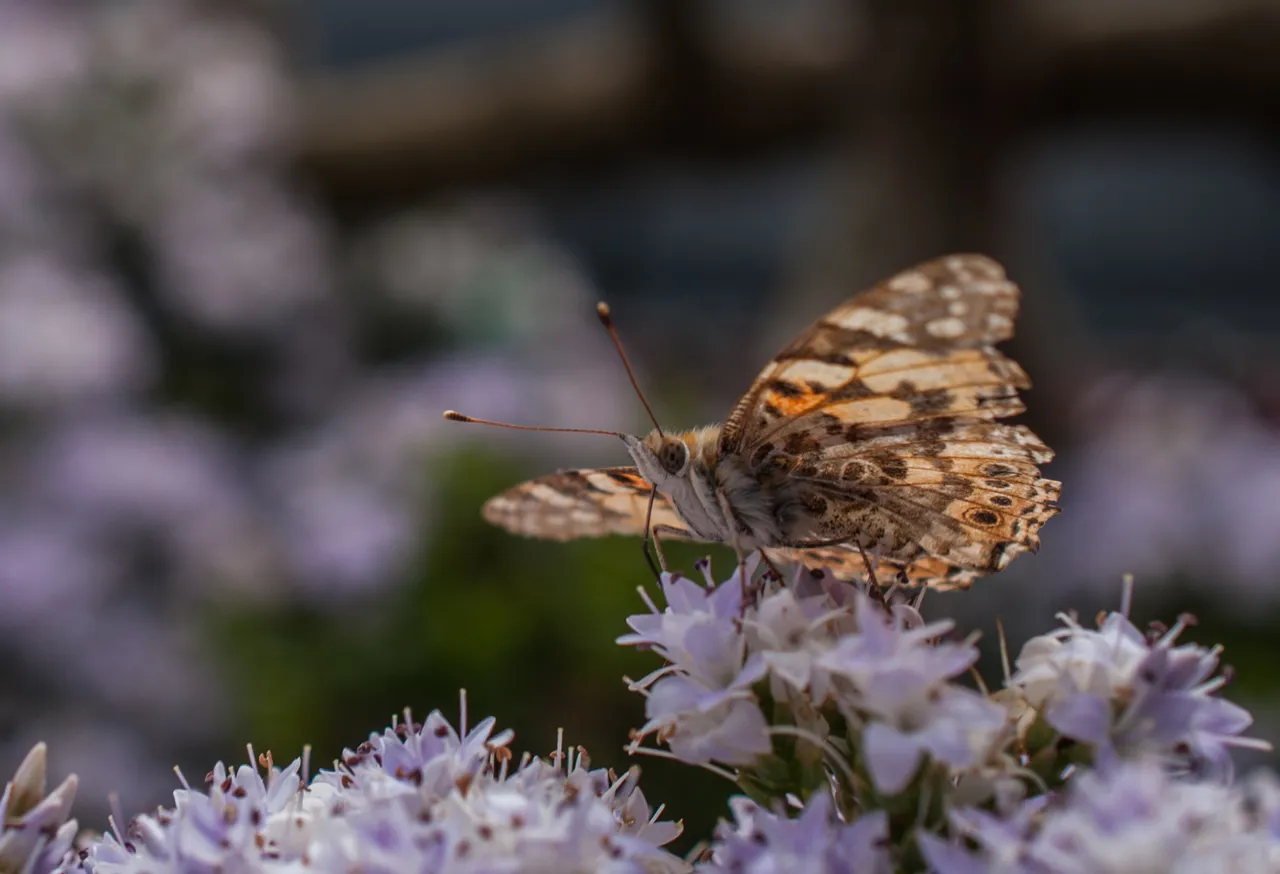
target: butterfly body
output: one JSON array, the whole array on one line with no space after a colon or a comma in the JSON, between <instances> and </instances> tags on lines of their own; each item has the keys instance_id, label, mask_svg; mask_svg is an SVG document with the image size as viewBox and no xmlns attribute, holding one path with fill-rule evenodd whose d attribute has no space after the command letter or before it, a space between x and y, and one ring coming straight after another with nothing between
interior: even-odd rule
<instances>
[{"instance_id":1,"label":"butterfly body","mask_svg":"<svg viewBox=\"0 0 1280 874\"><path fill-rule=\"evenodd\" d=\"M865 551L882 570L876 577L943 588L968 586L977 576L1002 569L1016 554L1037 548L1039 527L1058 510L1059 483L1041 477L1038 466L1054 455L1028 428L995 421L1023 410L1017 389L1030 387L1025 372L993 346L1011 335L1019 291L996 262L979 255L956 255L931 261L884 281L818 320L766 366L723 424L681 432L622 437L635 467L562 471L516 486L486 503L485 518L518 534L556 539L645 532L646 519L662 536L725 544L830 569L846 579L866 576Z\"/></svg>"},{"instance_id":2,"label":"butterfly body","mask_svg":"<svg viewBox=\"0 0 1280 874\"><path fill-rule=\"evenodd\" d=\"M771 487L746 471L736 457L723 455L720 448L721 426L712 425L668 436L655 430L642 439L627 436L624 441L640 475L669 501L693 539L736 545L743 549L781 545L781 533L778 526L778 498Z\"/></svg>"}]
</instances>

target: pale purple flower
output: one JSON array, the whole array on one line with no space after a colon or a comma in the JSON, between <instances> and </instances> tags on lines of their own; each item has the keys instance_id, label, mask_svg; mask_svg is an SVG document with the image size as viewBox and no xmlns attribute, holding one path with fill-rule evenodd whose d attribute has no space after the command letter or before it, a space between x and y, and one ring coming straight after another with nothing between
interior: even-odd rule
<instances>
[{"instance_id":1,"label":"pale purple flower","mask_svg":"<svg viewBox=\"0 0 1280 874\"><path fill-rule=\"evenodd\" d=\"M117 290L100 275L39 254L31 253L19 258L0 259L0 402L24 406L41 406L82 402L135 390L145 383L152 365L150 348L134 313L126 307Z\"/></svg>"},{"instance_id":2,"label":"pale purple flower","mask_svg":"<svg viewBox=\"0 0 1280 874\"><path fill-rule=\"evenodd\" d=\"M54 4L32 3L21 0L3 0L0 4L0 13L6 25L0 31L0 103L35 103L39 101L56 99L68 82L80 74L84 65L84 27L78 16Z\"/></svg>"},{"instance_id":3,"label":"pale purple flower","mask_svg":"<svg viewBox=\"0 0 1280 874\"><path fill-rule=\"evenodd\" d=\"M41 447L32 462L34 479L38 482L42 498L71 515L87 514L110 526L134 526L181 531L218 524L217 519L246 511L234 484L242 474L227 439L198 419L175 416L118 416L71 419Z\"/></svg>"},{"instance_id":4,"label":"pale purple flower","mask_svg":"<svg viewBox=\"0 0 1280 874\"><path fill-rule=\"evenodd\" d=\"M463 737L437 709L419 726L402 723L372 736L355 751L345 750L342 759L346 772L322 774L317 780L344 782L348 779L361 780L372 774L371 767L396 780L418 787L428 797L446 795L461 782L470 782L487 766L491 755L506 748L514 737L509 729L493 735L496 720L491 717L481 721Z\"/></svg>"},{"instance_id":5,"label":"pale purple flower","mask_svg":"<svg viewBox=\"0 0 1280 874\"><path fill-rule=\"evenodd\" d=\"M34 746L23 759L12 779L6 783L0 796L0 871L28 874L46 874L56 866L69 849L78 829L76 820L69 817L79 781L74 775L68 777L51 792L46 792L47 749L42 742Z\"/></svg>"},{"instance_id":6,"label":"pale purple flower","mask_svg":"<svg viewBox=\"0 0 1280 874\"><path fill-rule=\"evenodd\" d=\"M1038 567L1055 582L1042 588L1059 594L1065 585L1095 588L1110 586L1123 573L1132 573L1154 589L1171 576L1206 587L1215 604L1224 610L1246 612L1277 599L1277 587L1262 584L1280 559L1280 547L1272 534L1275 503L1280 499L1280 435L1236 388L1205 376L1155 372L1115 374L1091 389L1077 417L1083 429L1082 441L1058 477L1071 484L1071 512L1062 514L1056 537L1047 540Z\"/></svg>"},{"instance_id":7,"label":"pale purple flower","mask_svg":"<svg viewBox=\"0 0 1280 874\"><path fill-rule=\"evenodd\" d=\"M160 290L169 304L193 321L214 330L244 332L281 329L327 295L326 262L329 254L317 221L297 199L266 180L222 180L214 178L174 194L172 203L156 218L151 230Z\"/></svg>"},{"instance_id":8,"label":"pale purple flower","mask_svg":"<svg viewBox=\"0 0 1280 874\"><path fill-rule=\"evenodd\" d=\"M1121 763L1113 768L1081 773L1069 782L1062 798L1048 805L1038 804L1039 812L1004 820L973 810L956 811L952 817L953 832L978 844L976 853L927 833L916 835L927 860L937 874L1124 874L1131 872L1271 874L1280 862L1280 841L1249 817L1244 796L1234 788L1214 783L1175 780L1155 761Z\"/></svg>"},{"instance_id":9,"label":"pale purple flower","mask_svg":"<svg viewBox=\"0 0 1280 874\"><path fill-rule=\"evenodd\" d=\"M639 730L638 739L655 733L678 758L689 763L704 764L715 761L731 765L748 765L771 750L768 725L758 703L745 693L733 690L709 689L684 676L669 676L658 681L649 689L646 704L647 723Z\"/></svg>"},{"instance_id":10,"label":"pale purple flower","mask_svg":"<svg viewBox=\"0 0 1280 874\"><path fill-rule=\"evenodd\" d=\"M651 604L652 613L628 617L634 633L618 638L619 644L649 646L669 664L633 685L646 694L646 724L639 731L640 738L656 733L682 760L700 763L715 761L736 765L747 764L770 750L768 726L749 687L765 676L767 668L762 657L747 659L747 646L741 622L742 584L737 575L719 586L702 586L680 575L664 574L660 584L668 606L661 613Z\"/></svg>"},{"instance_id":11,"label":"pale purple flower","mask_svg":"<svg viewBox=\"0 0 1280 874\"><path fill-rule=\"evenodd\" d=\"M798 816L792 818L765 810L749 799L740 796L729 800L734 822L722 822L717 829L710 861L698 866L697 870L709 874L864 874L891 874L894 869L888 847L888 819L883 810L867 814L850 823L840 822L834 817L830 796L820 792L812 798Z\"/></svg>"},{"instance_id":12,"label":"pale purple flower","mask_svg":"<svg viewBox=\"0 0 1280 874\"><path fill-rule=\"evenodd\" d=\"M845 636L819 663L832 677L832 685L849 689L837 698L839 708L865 724L861 740L868 768L878 788L892 795L904 789L926 755L955 768L966 768L981 759L1006 721L1003 709L975 692L950 684L978 659L973 645L931 641L952 628L949 620L910 628L901 616L890 618L864 597L857 606L858 633Z\"/></svg>"},{"instance_id":13,"label":"pale purple flower","mask_svg":"<svg viewBox=\"0 0 1280 874\"><path fill-rule=\"evenodd\" d=\"M412 509L396 496L383 493L359 477L341 478L301 479L291 484L291 491L280 496L281 515L276 524L285 553L300 585L313 590L317 596L365 590L369 586L390 584L396 570L404 565L407 552L415 545L416 530Z\"/></svg>"},{"instance_id":14,"label":"pale purple flower","mask_svg":"<svg viewBox=\"0 0 1280 874\"><path fill-rule=\"evenodd\" d=\"M772 695L777 699L796 702L801 698L808 698L813 706L820 706L836 695L831 685L829 672L820 668L822 660L829 655L837 634L855 632L856 623L851 612L834 606L829 590L802 585L814 579L806 572L798 575L791 586L770 594L759 602L750 621L743 625L750 652L759 653L769 673Z\"/></svg>"},{"instance_id":15,"label":"pale purple flower","mask_svg":"<svg viewBox=\"0 0 1280 874\"><path fill-rule=\"evenodd\" d=\"M280 49L261 28L229 16L224 19L206 18L195 27L189 10L178 10L174 23L166 29L168 59L163 74L171 94L164 102L161 133L167 147L180 152L199 154L203 162L216 168L277 154L290 131L296 112ZM173 4L158 4L166 12L173 9ZM154 38L144 30L140 38Z\"/></svg>"},{"instance_id":16,"label":"pale purple flower","mask_svg":"<svg viewBox=\"0 0 1280 874\"><path fill-rule=\"evenodd\" d=\"M93 843L74 869L99 874L230 871L251 872L422 872L426 874L557 874L562 871L596 874L684 874L689 866L658 848L679 834L679 825L661 822L637 788L635 771L616 780L604 771L588 771L583 754L571 752L561 765L527 757L513 767L507 749L511 732L493 733L493 719L485 719L470 732L460 733L436 712L422 726L406 722L374 736L356 752L347 751L338 770L323 772L306 786L297 760L284 769L243 767L231 771L219 764L210 775L208 793L187 789L176 792L174 808L134 819L124 836L111 834Z\"/></svg>"},{"instance_id":17,"label":"pale purple flower","mask_svg":"<svg viewBox=\"0 0 1280 874\"><path fill-rule=\"evenodd\" d=\"M1071 618L1063 615L1064 627L1033 639L1024 646L1009 684L1061 734L1095 746L1100 755L1159 755L1192 767L1207 767L1219 773L1230 771L1229 747L1235 746L1269 747L1261 742L1239 736L1253 721L1247 710L1214 695L1225 681L1217 672L1219 648L1207 649L1191 644L1174 645L1185 626L1182 620L1164 634L1145 636L1122 614L1110 613L1095 632L1084 628Z\"/></svg>"},{"instance_id":18,"label":"pale purple flower","mask_svg":"<svg viewBox=\"0 0 1280 874\"><path fill-rule=\"evenodd\" d=\"M0 626L0 632L15 638L30 630L51 627L60 615L64 617L68 604L94 602L119 582L108 568L108 552L94 543L82 526L67 519L64 514L36 512L33 507L16 519L10 513L0 518Z\"/></svg>"},{"instance_id":19,"label":"pale purple flower","mask_svg":"<svg viewBox=\"0 0 1280 874\"><path fill-rule=\"evenodd\" d=\"M708 574L706 587L680 577L664 577L662 587L668 607L628 619L635 633L619 638L620 643L649 645L668 663L632 686L646 693L646 721L638 738L655 735L680 759L701 764L712 762L748 767L771 750L770 736L778 731L807 739L813 757L830 757L836 748L826 743L830 722L838 717L852 732L842 743L861 752L877 788L891 794L903 791L926 757L960 770L984 759L1006 722L1005 709L976 693L950 683L972 665L978 655L971 645L934 642L952 627L949 621L924 625L913 609L895 609L891 616L863 595L849 593L847 584L815 580L802 571L788 588L770 582L744 609L738 576L715 587ZM770 725L764 714L786 713L781 725Z\"/></svg>"},{"instance_id":20,"label":"pale purple flower","mask_svg":"<svg viewBox=\"0 0 1280 874\"><path fill-rule=\"evenodd\" d=\"M626 620L635 633L618 637L618 644L643 646L651 649L666 660L670 666L712 688L729 688L741 685L746 653L746 640L741 631L742 585L737 576L722 584L703 586L678 574L663 574L660 584L667 605L660 613L654 606L651 613L634 615Z\"/></svg>"}]
</instances>

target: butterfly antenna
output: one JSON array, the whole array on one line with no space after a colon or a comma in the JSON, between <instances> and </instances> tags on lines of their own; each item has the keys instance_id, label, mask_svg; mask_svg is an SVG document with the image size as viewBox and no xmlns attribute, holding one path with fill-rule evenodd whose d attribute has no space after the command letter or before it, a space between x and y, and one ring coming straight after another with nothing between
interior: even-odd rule
<instances>
[{"instance_id":1,"label":"butterfly antenna","mask_svg":"<svg viewBox=\"0 0 1280 874\"><path fill-rule=\"evenodd\" d=\"M593 434L620 437L627 436L621 432L591 429L545 427L521 425L481 419L465 415L452 410L445 410L443 416L446 420L464 423L487 425L515 430L563 433L572 433Z\"/></svg>"},{"instance_id":2,"label":"butterfly antenna","mask_svg":"<svg viewBox=\"0 0 1280 874\"><path fill-rule=\"evenodd\" d=\"M630 381L636 393L654 425L659 435L666 437L646 398L639 385L633 369L612 320L610 307L605 303L600 301L597 305L597 314L600 321L608 333L620 357Z\"/></svg>"}]
</instances>

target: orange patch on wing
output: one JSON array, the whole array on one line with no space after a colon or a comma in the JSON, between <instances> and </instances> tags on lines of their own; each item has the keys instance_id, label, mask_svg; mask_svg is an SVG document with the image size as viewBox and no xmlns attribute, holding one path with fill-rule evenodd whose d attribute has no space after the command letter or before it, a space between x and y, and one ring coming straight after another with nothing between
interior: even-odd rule
<instances>
[{"instance_id":1,"label":"orange patch on wing","mask_svg":"<svg viewBox=\"0 0 1280 874\"><path fill-rule=\"evenodd\" d=\"M795 417L821 404L828 394L810 391L807 387L790 382L785 382L786 389L771 388L765 398L765 402L775 407L786 417Z\"/></svg>"}]
</instances>

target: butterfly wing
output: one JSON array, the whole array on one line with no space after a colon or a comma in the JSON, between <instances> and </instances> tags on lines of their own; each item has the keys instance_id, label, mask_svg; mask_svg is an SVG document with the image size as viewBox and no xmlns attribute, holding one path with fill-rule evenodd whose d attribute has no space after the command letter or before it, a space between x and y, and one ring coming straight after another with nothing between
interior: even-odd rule
<instances>
[{"instance_id":1,"label":"butterfly wing","mask_svg":"<svg viewBox=\"0 0 1280 874\"><path fill-rule=\"evenodd\" d=\"M484 519L517 535L560 541L617 534L641 536L645 531L645 523L652 487L633 466L562 471L524 482L490 499L483 507ZM658 493L654 499L651 522L654 527L663 526L662 538L693 539L666 496ZM677 534L668 529L678 529L685 534Z\"/></svg>"},{"instance_id":2,"label":"butterfly wing","mask_svg":"<svg viewBox=\"0 0 1280 874\"><path fill-rule=\"evenodd\" d=\"M1053 456L1028 428L978 420L937 420L927 425L908 425L865 442L857 454L819 451L808 456L778 458L791 466L787 485L798 496L801 509L791 517L790 538L795 543L847 540L854 544L840 556L839 566L851 570L854 577L865 577L865 563L856 547L859 543L887 569L882 581L904 571L912 584L927 579L948 587L966 586L979 575L1003 569L1017 554L1038 548L1040 527L1057 512L1060 483L1041 477L1038 466ZM818 549L803 557L806 564L836 558L832 552Z\"/></svg>"},{"instance_id":3,"label":"butterfly wing","mask_svg":"<svg viewBox=\"0 0 1280 874\"><path fill-rule=\"evenodd\" d=\"M872 559L877 581L882 585L902 584L908 586L927 586L943 591L968 588L980 575L977 571L962 569L934 556L922 555L918 559L905 561L877 557ZM849 581L865 581L867 577L867 562L855 545L842 545L806 550L771 550L775 557L800 563L816 571L828 571L838 579Z\"/></svg>"},{"instance_id":4,"label":"butterfly wing","mask_svg":"<svg viewBox=\"0 0 1280 874\"><path fill-rule=\"evenodd\" d=\"M865 436L866 430L940 417L970 416L988 419L1016 414L1023 409L1016 391L1031 384L1022 369L992 346L1012 335L1020 294L998 263L980 255L955 255L931 261L899 274L858 295L813 324L766 366L730 415L721 433L721 451L747 457L793 442L792 455L814 438L824 443L847 443Z\"/></svg>"},{"instance_id":5,"label":"butterfly wing","mask_svg":"<svg viewBox=\"0 0 1280 874\"><path fill-rule=\"evenodd\" d=\"M966 586L975 576L1003 568L1016 554L1037 547L1039 526L1057 510L1058 483L1041 478L1038 465L1052 458L1052 452L1027 429L991 421L1023 411L1017 391L1030 385L1022 369L992 346L1011 335L1018 307L1018 290L995 261L974 254L940 258L904 272L859 295L815 323L766 367L733 412L722 433L721 452L736 456L748 471L778 492L784 546L803 551L805 561L833 560L851 576L865 576L859 543L890 573L903 572L911 583Z\"/></svg>"}]
</instances>

